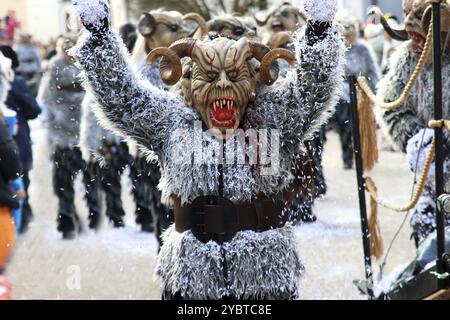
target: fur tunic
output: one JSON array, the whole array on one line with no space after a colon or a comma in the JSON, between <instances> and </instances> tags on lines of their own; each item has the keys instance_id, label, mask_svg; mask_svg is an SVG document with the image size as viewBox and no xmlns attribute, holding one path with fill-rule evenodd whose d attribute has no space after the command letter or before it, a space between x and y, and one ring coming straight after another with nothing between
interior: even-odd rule
<instances>
[{"instance_id":1,"label":"fur tunic","mask_svg":"<svg viewBox=\"0 0 450 320\"><path fill-rule=\"evenodd\" d=\"M428 121L434 119L433 88L433 70L431 65L427 65L419 77L404 104L398 108L390 110L382 110L382 116L384 128L396 144L405 152L409 139L413 137L420 129L427 128ZM411 41L407 41L397 48L397 50L391 59L388 72L378 85L377 97L386 102L390 102L399 98L401 94L412 74L417 64L418 59L413 53L411 47ZM450 54L447 53L443 59L442 64L443 109L443 115L444 119L450 119L450 91L444 89L450 87ZM448 132L444 131L446 148L450 147L450 142Z\"/></svg>"},{"instance_id":2,"label":"fur tunic","mask_svg":"<svg viewBox=\"0 0 450 320\"><path fill-rule=\"evenodd\" d=\"M434 119L433 88L433 70L431 65L427 65L421 74L403 105L395 109L381 111L384 129L392 139L407 155L407 159L410 167L413 172L417 169L419 175L423 170L426 157L429 151L434 131L427 128L428 121ZM377 94L379 98L387 102L393 101L399 98L419 61L410 48L412 42L408 41L399 46L390 62L388 74L380 81ZM424 192L421 196L411 218L411 224L419 242L423 241L436 227L436 215L435 167L433 162ZM450 87L450 56L447 52L442 62L443 110L444 119L450 119L450 92L445 89ZM444 129L444 182L450 181L450 135ZM445 224L450 225L450 215L445 214Z\"/></svg>"},{"instance_id":3,"label":"fur tunic","mask_svg":"<svg viewBox=\"0 0 450 320\"><path fill-rule=\"evenodd\" d=\"M218 147L218 140L210 136L205 136L201 143L187 150L176 150L181 144L194 140L196 134L194 123L202 120L197 111L186 106L178 95L158 89L147 82L139 80L132 71L123 45L114 31L109 31L100 40L88 32L72 51L84 70L86 88L95 94L99 103L95 110L104 125L144 146L158 155L163 175L161 183L165 195L176 195L185 203L189 203L201 195L219 195L219 166L216 162L188 163L178 163L176 157L182 151L193 156L206 155ZM307 45L302 31L296 35L296 55L301 56L299 69L290 71L285 79L272 87L261 88L254 103L249 105L243 128L278 130L280 141L280 170L272 175L260 175L263 165L237 164L223 164L224 196L235 202L250 201L253 195L260 193L272 196L287 188L294 178L291 172L293 158L299 151L305 140L310 139L315 132L329 117L340 93L343 76L343 46L336 28L332 27L325 38L311 46ZM226 295L256 295L276 298L276 290L288 292L293 290L302 270L295 248L295 239L289 225L257 234L251 231L240 232L234 239L222 246L226 251L227 265L231 267L229 282L225 284L222 270L217 266L221 258L218 254L220 246L215 243L202 244L197 241L190 231L179 234L172 228L167 231L163 247L159 256L157 271L171 291L197 299L208 298L219 298ZM178 129L185 130L183 135L172 134ZM237 148L244 148L237 143Z\"/></svg>"},{"instance_id":4,"label":"fur tunic","mask_svg":"<svg viewBox=\"0 0 450 320\"><path fill-rule=\"evenodd\" d=\"M81 110L81 105L85 94L78 76L80 72L75 65L66 60L62 54L59 54L50 61L48 72L44 75L39 92L38 99L44 110L44 114L47 120L48 134L50 144L54 147L58 146L71 148L77 146L79 141Z\"/></svg>"}]
</instances>

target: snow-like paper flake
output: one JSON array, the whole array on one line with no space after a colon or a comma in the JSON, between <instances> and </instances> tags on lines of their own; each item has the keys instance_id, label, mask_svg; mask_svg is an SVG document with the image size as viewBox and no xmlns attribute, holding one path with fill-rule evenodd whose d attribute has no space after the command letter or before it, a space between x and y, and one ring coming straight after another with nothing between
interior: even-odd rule
<instances>
[{"instance_id":1,"label":"snow-like paper flake","mask_svg":"<svg viewBox=\"0 0 450 320\"><path fill-rule=\"evenodd\" d=\"M337 0L304 0L304 10L308 19L309 20L314 22L316 21L325 22L329 22L333 21L338 9Z\"/></svg>"}]
</instances>

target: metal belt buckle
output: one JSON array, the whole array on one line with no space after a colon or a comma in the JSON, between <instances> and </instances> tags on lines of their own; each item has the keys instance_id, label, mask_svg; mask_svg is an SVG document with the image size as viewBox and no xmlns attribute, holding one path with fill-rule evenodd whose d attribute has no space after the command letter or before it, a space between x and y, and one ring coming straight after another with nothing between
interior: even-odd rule
<instances>
[{"instance_id":1,"label":"metal belt buckle","mask_svg":"<svg viewBox=\"0 0 450 320\"><path fill-rule=\"evenodd\" d=\"M227 221L233 216L234 204L229 199L218 196L202 196L195 199L191 204L191 231L198 240L205 243L211 240L221 243L228 241L230 238L230 225Z\"/></svg>"}]
</instances>

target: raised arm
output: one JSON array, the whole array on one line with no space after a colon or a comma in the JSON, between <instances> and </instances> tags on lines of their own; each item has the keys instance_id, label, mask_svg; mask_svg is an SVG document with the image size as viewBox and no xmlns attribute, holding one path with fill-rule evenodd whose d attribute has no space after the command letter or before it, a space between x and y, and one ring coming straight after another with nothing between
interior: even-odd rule
<instances>
[{"instance_id":1,"label":"raised arm","mask_svg":"<svg viewBox=\"0 0 450 320\"><path fill-rule=\"evenodd\" d=\"M76 46L70 52L78 61L84 73L86 89L95 97L97 103L93 104L95 113L105 127L114 131L120 135L127 137L152 150L160 150L171 129L178 126L184 106L180 98L168 92L162 91L138 78L133 72L128 60L128 55L122 41L117 33L108 27L108 19L109 9L107 3L103 0L78 0L73 2L79 11L81 19L87 30Z\"/></svg>"},{"instance_id":2,"label":"raised arm","mask_svg":"<svg viewBox=\"0 0 450 320\"><path fill-rule=\"evenodd\" d=\"M295 50L299 64L298 68L291 71L287 74L285 82L273 88L268 88L261 98L260 103L272 114L276 114L278 118L276 127L281 129L281 137L284 149L289 153L295 152L304 141L309 139L329 117L339 96L342 87L344 62L343 58L345 49L342 43L337 27L332 23L337 9L337 0L324 0L320 1L306 0L304 4L308 19L307 29L298 30L294 35Z\"/></svg>"}]
</instances>

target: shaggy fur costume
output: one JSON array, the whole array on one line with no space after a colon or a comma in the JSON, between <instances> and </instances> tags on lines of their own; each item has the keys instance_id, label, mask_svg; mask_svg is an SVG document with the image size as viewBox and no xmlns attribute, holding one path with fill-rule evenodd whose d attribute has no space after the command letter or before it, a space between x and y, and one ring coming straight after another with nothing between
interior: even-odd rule
<instances>
[{"instance_id":1,"label":"shaggy fur costume","mask_svg":"<svg viewBox=\"0 0 450 320\"><path fill-rule=\"evenodd\" d=\"M201 195L219 195L219 167L217 163L183 164L177 163L176 152L181 139L193 140L195 134L194 121L202 121L197 111L187 107L178 95L160 90L135 76L131 68L123 45L115 31L108 30L100 37L86 33L72 52L84 70L86 88L95 95L99 103L95 111L105 126L135 141L158 155L162 171L161 186L165 195L177 195L185 205ZM272 196L286 189L293 181L291 170L294 155L299 153L301 147L330 116L341 89L343 73L343 47L337 28L333 25L324 39L308 46L302 31L295 36L296 52L301 64L298 70L292 70L279 85L260 89L254 103L249 105L243 127L257 129L277 129L280 134L280 169L275 175L260 175L261 164L223 164L223 195L234 202L250 201L253 195L260 193ZM271 295L275 286L292 292L303 269L296 253L294 236L288 225L282 228L259 233L248 231L238 233L233 240L221 246L215 243L202 244L188 231L181 234L169 229L159 256L157 270L166 285L173 293L180 292L184 296L196 299L230 296L263 296L269 298L279 298L277 294ZM194 158L217 149L219 142L212 136L205 136L201 144L188 150ZM221 266L221 251L225 253L228 269L228 276L226 282ZM188 133L182 136L172 134L178 129L183 129Z\"/></svg>"},{"instance_id":2,"label":"shaggy fur costume","mask_svg":"<svg viewBox=\"0 0 450 320\"><path fill-rule=\"evenodd\" d=\"M419 77L410 94L402 106L396 109L382 111L382 121L385 130L392 139L394 143L400 147L402 151L407 153L408 161L413 172L417 169L418 175L422 172L425 160L432 138L432 132L422 130L427 128L428 121L434 119L433 90L433 74L432 65L427 65ZM391 60L388 73L380 82L377 94L379 98L387 102L396 100L400 95L419 61L410 48L412 42L408 41L400 46ZM412 214L411 223L417 245L436 229L435 222L436 207L435 209L434 164L427 183L426 190ZM444 131L444 181L448 181L450 177L450 138L448 131ZM443 88L450 88L450 56L447 52L442 61L442 82ZM443 113L444 119L450 119L450 91L443 89ZM446 225L450 225L450 215L445 215Z\"/></svg>"}]
</instances>

